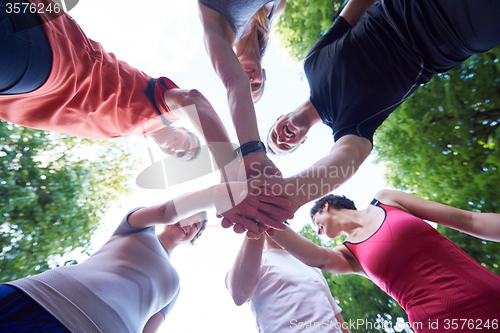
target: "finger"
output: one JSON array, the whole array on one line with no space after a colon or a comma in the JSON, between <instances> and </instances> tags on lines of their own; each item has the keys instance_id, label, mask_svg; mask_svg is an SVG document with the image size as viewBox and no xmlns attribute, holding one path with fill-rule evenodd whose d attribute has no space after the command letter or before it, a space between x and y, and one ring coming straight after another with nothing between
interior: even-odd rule
<instances>
[{"instance_id":1,"label":"finger","mask_svg":"<svg viewBox=\"0 0 500 333\"><path fill-rule=\"evenodd\" d=\"M282 221L290 219L293 219L294 215L293 213L283 208L270 204L265 203L261 203L259 206L259 211L266 214L266 215L270 215L273 216L273 220ZM257 220L261 221L258 217Z\"/></svg>"},{"instance_id":2,"label":"finger","mask_svg":"<svg viewBox=\"0 0 500 333\"><path fill-rule=\"evenodd\" d=\"M265 224L268 227L280 230L282 230L286 229L286 224L285 226L282 222L286 220L287 219L283 220L279 219L277 220L260 212L257 212L256 217L256 218L261 224Z\"/></svg>"},{"instance_id":3,"label":"finger","mask_svg":"<svg viewBox=\"0 0 500 333\"><path fill-rule=\"evenodd\" d=\"M275 236L276 234L276 233L275 229L269 228L268 230L267 228L266 234L271 237Z\"/></svg>"},{"instance_id":4,"label":"finger","mask_svg":"<svg viewBox=\"0 0 500 333\"><path fill-rule=\"evenodd\" d=\"M269 196L265 195L261 195L257 198L262 202L267 203L279 206L286 207L290 207L291 205L291 201L287 199L281 197Z\"/></svg>"},{"instance_id":5,"label":"finger","mask_svg":"<svg viewBox=\"0 0 500 333\"><path fill-rule=\"evenodd\" d=\"M223 216L221 214L217 213L216 214L216 218L223 218Z\"/></svg>"},{"instance_id":6,"label":"finger","mask_svg":"<svg viewBox=\"0 0 500 333\"><path fill-rule=\"evenodd\" d=\"M252 239L258 239L263 236L263 235L269 228L266 226L262 224L258 223L259 227L259 231L256 233L251 231L247 231L246 237ZM273 230L272 228L271 230Z\"/></svg>"},{"instance_id":7,"label":"finger","mask_svg":"<svg viewBox=\"0 0 500 333\"><path fill-rule=\"evenodd\" d=\"M241 231L239 230L245 229L242 231L237 233L241 233L245 231L245 230L249 230L253 232L257 232L259 231L258 227L254 221L247 218L236 215L234 216L230 216L229 218L232 223L235 224L236 230ZM237 227L236 226L237 224L241 225Z\"/></svg>"},{"instance_id":8,"label":"finger","mask_svg":"<svg viewBox=\"0 0 500 333\"><path fill-rule=\"evenodd\" d=\"M238 223L234 225L233 230L236 233L240 234L246 232L244 231L248 231L240 224ZM251 232L250 230L249 232Z\"/></svg>"},{"instance_id":9,"label":"finger","mask_svg":"<svg viewBox=\"0 0 500 333\"><path fill-rule=\"evenodd\" d=\"M224 218L223 219L221 222L221 226L224 228L230 228L235 224L229 220L230 219Z\"/></svg>"},{"instance_id":10,"label":"finger","mask_svg":"<svg viewBox=\"0 0 500 333\"><path fill-rule=\"evenodd\" d=\"M251 231L247 231L246 236L247 238L252 239L258 239L263 235L260 233L256 233Z\"/></svg>"}]
</instances>

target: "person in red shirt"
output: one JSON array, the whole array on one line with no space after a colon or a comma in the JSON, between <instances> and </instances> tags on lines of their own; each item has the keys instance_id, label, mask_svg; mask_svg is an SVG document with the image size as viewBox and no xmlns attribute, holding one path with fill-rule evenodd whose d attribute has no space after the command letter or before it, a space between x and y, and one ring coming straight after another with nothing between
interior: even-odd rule
<instances>
[{"instance_id":1,"label":"person in red shirt","mask_svg":"<svg viewBox=\"0 0 500 333\"><path fill-rule=\"evenodd\" d=\"M55 6L51 1L35 0L30 2L1 0L0 5L0 42L2 49L0 56L0 118L22 126L64 133L94 139L107 139L119 137L144 135L153 139L165 153L186 160L191 160L199 155L200 143L196 135L184 128L170 125L184 116L198 123L194 126L202 131L200 122L207 121L202 127L210 128L210 134L219 142L229 142L226 132L212 107L202 94L195 90L181 89L172 81L164 77L156 79L118 59L111 53L106 52L100 44L88 38L76 23L61 10L34 14L27 11L16 14L13 5ZM182 108L194 104L197 112L187 112Z\"/></svg>"}]
</instances>

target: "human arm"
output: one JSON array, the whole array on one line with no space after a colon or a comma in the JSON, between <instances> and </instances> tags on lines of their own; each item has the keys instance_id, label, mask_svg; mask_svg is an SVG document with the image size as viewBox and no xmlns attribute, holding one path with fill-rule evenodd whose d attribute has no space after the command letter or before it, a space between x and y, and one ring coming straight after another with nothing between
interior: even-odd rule
<instances>
[{"instance_id":1,"label":"human arm","mask_svg":"<svg viewBox=\"0 0 500 333\"><path fill-rule=\"evenodd\" d=\"M231 182L212 186L203 190L183 194L162 204L140 209L132 213L128 218L128 222L132 227L143 228L159 224L174 224L181 220L191 216L199 211L208 209L215 208L218 213L225 216L229 216L238 223L242 224L249 233L261 233L257 224L252 221L257 220L269 225L280 227L280 222L294 216L285 207L289 205L288 200L273 196L270 192L265 190L258 192L250 191L247 182ZM242 207L238 204L247 198L250 203L250 208L246 207Z\"/></svg>"},{"instance_id":2,"label":"human arm","mask_svg":"<svg viewBox=\"0 0 500 333\"><path fill-rule=\"evenodd\" d=\"M245 73L243 68L233 50L234 38L234 33L226 20L219 14L199 2L200 16L204 31L204 40L206 49L215 71L221 80L227 92L228 104L231 116L238 138L240 144L260 140L255 111L251 94L251 88L249 79ZM257 174L252 169L264 170L267 166L267 174L277 174L279 171L271 160L262 151L251 153L244 157L244 163L246 167L246 173L248 178ZM253 162L254 168L249 167Z\"/></svg>"},{"instance_id":3,"label":"human arm","mask_svg":"<svg viewBox=\"0 0 500 333\"><path fill-rule=\"evenodd\" d=\"M227 21L219 14L199 2L200 16L204 32L204 40L206 49L214 69L226 88L230 112L238 137L240 143L259 140L259 135L256 120L255 112L251 95L250 82L243 69L233 49L234 40L235 36Z\"/></svg>"},{"instance_id":4,"label":"human arm","mask_svg":"<svg viewBox=\"0 0 500 333\"><path fill-rule=\"evenodd\" d=\"M332 249L327 248L316 245L304 237L296 233L288 227L284 230L275 232L277 233L271 238L293 256L307 265L312 267L316 267L334 274L344 274L357 273L353 268L345 253L341 250L341 247L336 247Z\"/></svg>"},{"instance_id":5,"label":"human arm","mask_svg":"<svg viewBox=\"0 0 500 333\"><path fill-rule=\"evenodd\" d=\"M413 195L399 191L391 190L382 190L376 194L376 199L388 205L403 209L411 214L423 219L437 223L482 239L493 241L500 242L500 214L492 213L480 213L467 211L417 197Z\"/></svg>"},{"instance_id":6,"label":"human arm","mask_svg":"<svg viewBox=\"0 0 500 333\"><path fill-rule=\"evenodd\" d=\"M336 189L353 175L369 154L372 148L371 142L367 139L356 135L346 135L338 139L333 146L329 154L317 162L307 169L289 178L273 177L267 178L263 185L273 190L276 194L285 198L291 201L290 211L294 212L303 205L310 201L318 198ZM253 187L253 183L250 180L250 186Z\"/></svg>"},{"instance_id":7,"label":"human arm","mask_svg":"<svg viewBox=\"0 0 500 333\"><path fill-rule=\"evenodd\" d=\"M340 16L344 18L351 26L355 26L358 22L366 13L370 8L371 6L377 2L377 0L350 0L340 14Z\"/></svg>"},{"instance_id":8,"label":"human arm","mask_svg":"<svg viewBox=\"0 0 500 333\"><path fill-rule=\"evenodd\" d=\"M163 313L159 312L150 317L150 318L146 324L145 325L142 332L145 333L156 333L161 325L162 325L165 319Z\"/></svg>"},{"instance_id":9,"label":"human arm","mask_svg":"<svg viewBox=\"0 0 500 333\"><path fill-rule=\"evenodd\" d=\"M170 89L165 91L163 95L165 103L169 106L171 112L175 117L183 119L189 119L195 128L197 132L203 135L216 162L220 171L230 171L227 178L223 176L223 181L233 181L237 180L237 170L229 169L224 167L229 165L234 159L233 152L234 148L220 118L208 100L197 89Z\"/></svg>"},{"instance_id":10,"label":"human arm","mask_svg":"<svg viewBox=\"0 0 500 333\"><path fill-rule=\"evenodd\" d=\"M281 177L268 177L262 176L257 179L250 179L249 182L250 189L257 192L261 192L263 188L273 191L275 195L279 196L288 200L291 204L285 208L292 213L298 210L301 206L310 201L318 198L332 191L341 185L354 174L369 154L372 148L371 142L365 138L353 135L345 135L338 140L332 148L330 154L323 158L313 165L300 173L285 179ZM223 227L229 227L234 224L239 222L232 217L226 215L223 221ZM252 204L249 198L240 202L240 208L252 210ZM261 233L268 229L266 226L259 228ZM249 237L260 237L260 235L256 235L248 234ZM279 228L273 227L277 229L282 229L282 225Z\"/></svg>"},{"instance_id":11,"label":"human arm","mask_svg":"<svg viewBox=\"0 0 500 333\"><path fill-rule=\"evenodd\" d=\"M348 327L348 325L343 318L341 314L342 313L337 313L335 316L336 319L339 324L340 330L341 328L342 333L351 333L351 332Z\"/></svg>"},{"instance_id":12,"label":"human arm","mask_svg":"<svg viewBox=\"0 0 500 333\"><path fill-rule=\"evenodd\" d=\"M264 247L265 237L262 237L256 240L245 238L233 264L233 265L226 278L226 285L236 305L240 306L251 299L258 285L260 278L260 272L262 253Z\"/></svg>"}]
</instances>

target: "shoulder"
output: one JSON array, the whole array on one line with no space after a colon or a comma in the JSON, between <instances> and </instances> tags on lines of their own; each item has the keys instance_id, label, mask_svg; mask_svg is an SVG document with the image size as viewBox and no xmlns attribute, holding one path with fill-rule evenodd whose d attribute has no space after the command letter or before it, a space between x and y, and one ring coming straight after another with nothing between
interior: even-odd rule
<instances>
[{"instance_id":1,"label":"shoulder","mask_svg":"<svg viewBox=\"0 0 500 333\"><path fill-rule=\"evenodd\" d=\"M144 230L148 228L146 227L138 227L131 224L129 220L131 216L132 216L137 212L145 208L146 207L136 207L128 212L123 218L117 228L113 234L113 235L122 234L127 234L139 232Z\"/></svg>"},{"instance_id":2,"label":"shoulder","mask_svg":"<svg viewBox=\"0 0 500 333\"><path fill-rule=\"evenodd\" d=\"M233 30L226 18L216 11L210 8L198 0L200 18L204 31L205 35L211 35L215 34L221 36L229 42L231 42L235 38Z\"/></svg>"}]
</instances>

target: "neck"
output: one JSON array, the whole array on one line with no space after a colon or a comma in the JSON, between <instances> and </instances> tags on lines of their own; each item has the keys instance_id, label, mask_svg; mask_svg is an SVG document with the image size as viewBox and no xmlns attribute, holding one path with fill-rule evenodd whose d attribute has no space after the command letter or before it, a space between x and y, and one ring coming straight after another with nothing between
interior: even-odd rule
<instances>
[{"instance_id":1,"label":"neck","mask_svg":"<svg viewBox=\"0 0 500 333\"><path fill-rule=\"evenodd\" d=\"M249 31L244 33L243 37L240 40L235 46L235 53L238 58L244 55L250 55L256 57L260 60L261 58L260 53L260 49L257 36L258 38L257 28L253 22L249 22Z\"/></svg>"},{"instance_id":2,"label":"neck","mask_svg":"<svg viewBox=\"0 0 500 333\"><path fill-rule=\"evenodd\" d=\"M310 128L314 125L321 122L321 118L320 118L319 114L309 99L296 109L297 110L292 111L293 116L295 119L294 123L298 125L306 126Z\"/></svg>"},{"instance_id":3,"label":"neck","mask_svg":"<svg viewBox=\"0 0 500 333\"><path fill-rule=\"evenodd\" d=\"M342 229L345 233L345 234L349 236L357 232L357 231L365 226L366 216L366 209L360 211L356 210L352 210L346 209L344 213L346 218L342 224Z\"/></svg>"},{"instance_id":4,"label":"neck","mask_svg":"<svg viewBox=\"0 0 500 333\"><path fill-rule=\"evenodd\" d=\"M171 255L172 252L179 244L168 237L167 233L163 232L157 236L160 241L163 245L168 251Z\"/></svg>"}]
</instances>

